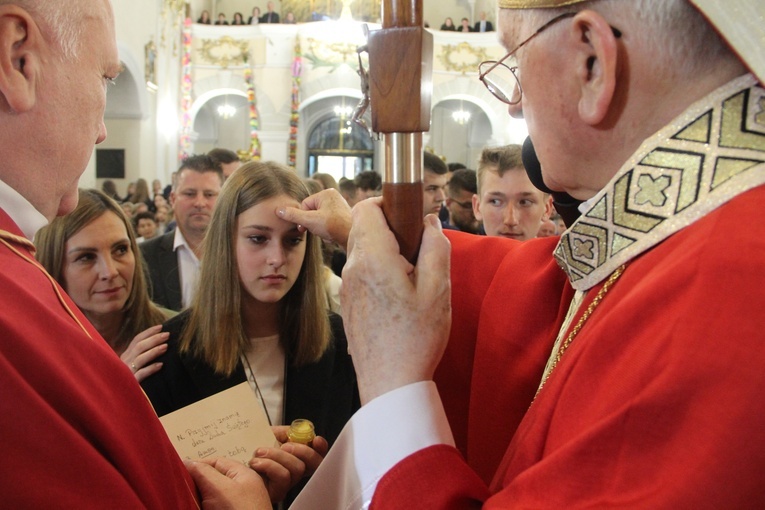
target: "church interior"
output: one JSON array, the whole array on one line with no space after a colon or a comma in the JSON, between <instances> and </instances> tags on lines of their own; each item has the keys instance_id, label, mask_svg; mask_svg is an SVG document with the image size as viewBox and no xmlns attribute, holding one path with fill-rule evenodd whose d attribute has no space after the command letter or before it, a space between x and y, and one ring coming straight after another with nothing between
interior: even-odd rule
<instances>
[{"instance_id":1,"label":"church interior","mask_svg":"<svg viewBox=\"0 0 765 510\"><path fill-rule=\"evenodd\" d=\"M358 65L368 66L368 56L357 49L365 44L365 30L380 30L380 0L136 0L129 2L113 2L122 72L108 92L105 116L108 138L95 148L90 167L82 177L81 187L99 187L105 178L113 180L122 194L135 179L159 180L165 185L183 157L221 147L237 151L242 159L271 160L291 166L303 178L318 171L351 178L362 170L382 171L382 143L370 137L368 131L349 119L362 96ZM505 55L496 32L472 33L438 30L445 19L477 21L483 12L496 23L496 0L424 0L423 18L433 38L431 116L430 130L423 135L423 146L448 162L459 162L473 169L482 147L521 142L527 134L524 121L511 118L503 104L495 100L477 78L478 63ZM215 21L221 13L229 24L238 12L246 22L256 8L265 13L269 2L282 21L294 16L295 23L262 23L251 25L221 25L197 23L204 10Z\"/></svg>"}]
</instances>

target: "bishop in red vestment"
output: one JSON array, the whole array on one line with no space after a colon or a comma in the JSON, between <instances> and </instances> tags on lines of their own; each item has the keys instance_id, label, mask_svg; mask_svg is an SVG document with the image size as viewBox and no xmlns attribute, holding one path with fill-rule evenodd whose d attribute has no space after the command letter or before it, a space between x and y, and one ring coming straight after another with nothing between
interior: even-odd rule
<instances>
[{"instance_id":1,"label":"bishop in red vestment","mask_svg":"<svg viewBox=\"0 0 765 510\"><path fill-rule=\"evenodd\" d=\"M394 244L373 201L356 206L343 292L347 331L364 403L295 504L322 499L349 508L397 509L536 508L765 508L765 403L759 393L765 383L764 316L765 238L750 227L765 202L765 62L762 58L762 3L744 0L732 5L706 0L668 0L657 6L667 17L650 17L632 2L589 2L550 0L501 0L504 41L521 70L522 89L505 90L488 72L502 64L481 67L488 89L527 120L548 186L584 200L580 216L557 242L544 239L523 244L451 234L451 318L437 278L450 257L436 226L428 222L416 269L394 258ZM686 52L650 51L647 38L680 45L689 26L699 39ZM451 337L433 377L444 324L451 320ZM382 307L397 320L388 325L367 312ZM555 8L554 12L539 10L525 22L517 8ZM329 488L331 478L344 480L335 491Z\"/></svg>"}]
</instances>

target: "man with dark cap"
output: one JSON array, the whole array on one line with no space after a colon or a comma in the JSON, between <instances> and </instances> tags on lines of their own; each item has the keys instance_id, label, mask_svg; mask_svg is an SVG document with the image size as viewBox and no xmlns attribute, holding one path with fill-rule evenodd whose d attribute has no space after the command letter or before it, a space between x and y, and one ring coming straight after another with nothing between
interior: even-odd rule
<instances>
[{"instance_id":1,"label":"man with dark cap","mask_svg":"<svg viewBox=\"0 0 765 510\"><path fill-rule=\"evenodd\" d=\"M765 195L765 6L761 0L722 2L715 0L500 0L499 28L508 56L480 66L480 77L496 97L509 105L510 114L525 117L547 188L583 201L581 215L562 236L521 242L449 232L447 240L433 216L427 217L416 268L402 258L376 199L355 207L342 293L348 335L363 404L293 507L400 509L527 508L765 508L762 473L765 468L765 401L760 392L765 383L763 340L765 296L765 236L752 236L739 219L760 214ZM310 228L314 211L283 210L281 214ZM348 232L328 232L343 240Z\"/></svg>"}]
</instances>

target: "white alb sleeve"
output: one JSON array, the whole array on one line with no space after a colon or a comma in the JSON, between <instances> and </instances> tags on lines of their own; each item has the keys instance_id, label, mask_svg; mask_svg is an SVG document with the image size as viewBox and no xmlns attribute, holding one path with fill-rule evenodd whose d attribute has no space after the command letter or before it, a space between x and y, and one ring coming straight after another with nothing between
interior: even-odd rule
<instances>
[{"instance_id":1,"label":"white alb sleeve","mask_svg":"<svg viewBox=\"0 0 765 510\"><path fill-rule=\"evenodd\" d=\"M368 508L378 482L387 471L406 457L421 449L437 444L455 445L435 383L428 381L411 384L387 393L373 400L359 410L345 426L330 451L291 507L294 510L323 509L351 510Z\"/></svg>"}]
</instances>

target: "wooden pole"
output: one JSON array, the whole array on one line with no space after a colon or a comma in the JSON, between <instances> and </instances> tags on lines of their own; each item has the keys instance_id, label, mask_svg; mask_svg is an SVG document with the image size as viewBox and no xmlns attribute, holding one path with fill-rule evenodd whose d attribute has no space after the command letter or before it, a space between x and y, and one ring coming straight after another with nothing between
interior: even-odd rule
<instances>
[{"instance_id":1,"label":"wooden pole","mask_svg":"<svg viewBox=\"0 0 765 510\"><path fill-rule=\"evenodd\" d=\"M411 263L416 262L423 230L422 181L422 133L429 130L432 88L432 66L433 44L432 35L423 28L422 0L382 0L382 29L370 33L368 41L369 63L369 85L372 113L372 130L383 135L385 140L385 166L383 192L383 209L387 220L399 243L401 252Z\"/></svg>"}]
</instances>

